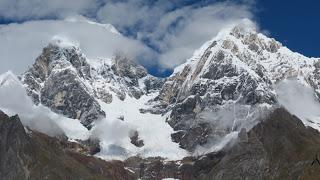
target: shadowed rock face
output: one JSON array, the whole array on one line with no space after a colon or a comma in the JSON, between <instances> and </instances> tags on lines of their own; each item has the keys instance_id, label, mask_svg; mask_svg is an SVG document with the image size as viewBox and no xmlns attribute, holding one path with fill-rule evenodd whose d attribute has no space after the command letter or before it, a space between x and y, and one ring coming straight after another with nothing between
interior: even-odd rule
<instances>
[{"instance_id":1,"label":"shadowed rock face","mask_svg":"<svg viewBox=\"0 0 320 180\"><path fill-rule=\"evenodd\" d=\"M153 91L158 91L162 86L164 82L163 81L165 80L158 78L154 77L148 74L147 70L142 66L137 64L132 60L128 59L125 55L117 54L113 59L112 63L111 68L108 73L110 73L111 78L117 78L117 81L121 82L124 86L124 90L128 92L122 92L122 94L128 94L129 96L133 96L134 98L139 99L142 95L147 94ZM141 79L143 83L139 84L139 82ZM140 84L144 84L144 88L140 87L142 85ZM126 97L122 97L119 99L123 99Z\"/></svg>"},{"instance_id":2,"label":"shadowed rock face","mask_svg":"<svg viewBox=\"0 0 320 180\"><path fill-rule=\"evenodd\" d=\"M123 163L119 161L108 162L89 156L80 153L72 150L65 145L58 139L49 137L43 134L35 132L31 132L26 133L24 128L20 121L18 116L9 117L0 111L0 179L13 180L22 179L38 180L47 179L66 179L70 180L89 179L102 179L127 180L134 179L132 174L129 171L125 170Z\"/></svg>"},{"instance_id":3,"label":"shadowed rock face","mask_svg":"<svg viewBox=\"0 0 320 180\"><path fill-rule=\"evenodd\" d=\"M93 121L106 117L105 113L98 102L98 99L108 104L112 102L116 98L123 100L128 96L138 99L143 95L158 91L162 86L165 80L154 77L148 74L146 69L130 60L124 56L118 55L110 59L104 59L98 62L96 60L88 59L83 55L78 47L65 47L54 44L50 44L44 48L41 54L36 60L32 67L25 72L21 78L22 82L26 88L27 93L37 105L40 103L45 106L49 107L53 112L75 119L79 119L84 126L90 129ZM114 93L118 97L112 97Z\"/></svg>"},{"instance_id":4,"label":"shadowed rock face","mask_svg":"<svg viewBox=\"0 0 320 180\"><path fill-rule=\"evenodd\" d=\"M249 179L247 180L264 179L268 180L273 179L286 179L290 180L294 179L307 180L320 178L320 164L315 163L311 165L314 160L316 155L320 153L320 135L316 130L305 127L297 117L290 114L284 109L281 108L276 110L260 123L248 132L244 129L241 130L236 141L232 142L222 150L197 157L187 157L179 161L165 161L160 158L150 158L146 159L130 158L125 162L128 167L134 171L137 177L148 180L166 178L176 178L182 180L200 180Z\"/></svg>"},{"instance_id":5,"label":"shadowed rock face","mask_svg":"<svg viewBox=\"0 0 320 180\"><path fill-rule=\"evenodd\" d=\"M261 104L267 104L271 105L276 104L277 100L273 90L271 80L267 76L265 68L259 65L251 70L242 67L241 63L235 63L235 58L239 52L230 51L231 46L235 46L232 41L224 41L223 43L214 41L208 47L200 56L194 59L195 64L185 64L184 68L177 72L166 81L158 97L161 101L168 105L168 109L172 110L168 123L179 133L173 134L173 140L189 151L193 151L198 145L206 144L208 137L216 135L214 130L207 124L201 122L200 114L216 110L222 107L231 101L240 106L250 105L251 106L258 106ZM199 129L205 133L198 133Z\"/></svg>"},{"instance_id":6,"label":"shadowed rock face","mask_svg":"<svg viewBox=\"0 0 320 180\"><path fill-rule=\"evenodd\" d=\"M10 118L2 112L0 112L0 145L1 160L0 169L0 177L7 179L26 179L29 173L26 167L27 162L31 161L32 152L32 148L31 141L25 133L24 128L20 122L17 116L11 117Z\"/></svg>"},{"instance_id":7,"label":"shadowed rock face","mask_svg":"<svg viewBox=\"0 0 320 180\"><path fill-rule=\"evenodd\" d=\"M278 105L277 93L274 88L277 83L283 80L292 78L294 79L299 78L302 84L311 86L319 101L320 93L320 83L319 79L320 69L319 60L314 58L309 58L291 51L272 38L267 37L256 31L256 29L245 23L236 26L227 30L222 30L222 32L212 40L206 43L194 53L194 55L183 64L176 68L174 72L165 82L158 96L155 100L161 102L163 106L157 105L158 110L152 112L169 112L168 122L176 132L172 136L173 140L188 151L194 151L199 144L201 146L214 137L219 135L215 129L216 125L210 125L211 119L207 118L210 123L203 123L202 114L206 114L211 112L217 114L221 110L232 104L243 109L246 107L251 107L248 111L252 112L256 108L276 106ZM239 123L236 127L236 132L241 130L243 124ZM242 111L238 113L246 113ZM229 133L227 129L225 133Z\"/></svg>"},{"instance_id":8,"label":"shadowed rock face","mask_svg":"<svg viewBox=\"0 0 320 180\"><path fill-rule=\"evenodd\" d=\"M65 115L67 117L75 119L79 119L84 126L90 129L91 128L91 124L94 120L104 118L105 114L96 100L91 94L90 89L87 88L84 81L91 78L90 70L90 66L83 55L79 51L76 47L58 47L60 46L50 44L46 47L33 65L23 76L22 80L26 87L29 96L31 96L36 105L37 104L41 103L57 113Z\"/></svg>"}]
</instances>

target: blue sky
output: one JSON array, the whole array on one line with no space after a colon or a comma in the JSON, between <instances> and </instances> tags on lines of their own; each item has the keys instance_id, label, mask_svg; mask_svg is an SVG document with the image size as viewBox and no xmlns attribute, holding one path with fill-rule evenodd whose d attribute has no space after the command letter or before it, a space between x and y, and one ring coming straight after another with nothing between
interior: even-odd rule
<instances>
[{"instance_id":1,"label":"blue sky","mask_svg":"<svg viewBox=\"0 0 320 180\"><path fill-rule=\"evenodd\" d=\"M279 41L293 51L301 53L306 56L311 57L320 57L320 1L318 0L271 0L261 0L259 1L255 1L254 7L252 9L254 16L255 20L258 21L260 28L267 31L269 34L267 35L274 38ZM172 72L169 70L163 72L157 72L158 67L153 67L149 69L152 73L157 75L164 76L168 75ZM199 1L195 0L196 1L189 1L189 3L196 3ZM213 1L206 1L202 3L209 3Z\"/></svg>"},{"instance_id":2,"label":"blue sky","mask_svg":"<svg viewBox=\"0 0 320 180\"><path fill-rule=\"evenodd\" d=\"M306 0L302 1L296 0L287 1L271 0L235 0L231 1L219 0L179 0L175 1L165 0L90 0L71 0L66 2L62 0L31 0L27 2L20 0L14 2L10 0L0 0L0 24L17 23L27 22L31 20L56 19L62 19L69 15L80 14L93 19L98 22L113 24L119 31L130 39L140 42L153 51L152 55L142 56L140 62L146 66L151 74L158 76L169 76L173 68L184 61L197 48L204 42L211 39L223 25L242 18L250 18L257 22L261 29L267 32L272 37L284 44L290 49L310 57L320 57L320 47L318 44L320 41L320 24L318 23L320 18L320 1L314 0Z\"/></svg>"},{"instance_id":3,"label":"blue sky","mask_svg":"<svg viewBox=\"0 0 320 180\"><path fill-rule=\"evenodd\" d=\"M290 49L294 51L299 52L307 56L320 57L320 44L319 46L320 38L320 1L316 0L292 0L288 1L266 0L262 0L258 2L258 11L256 14L256 16L259 21L259 25L264 29L268 30L271 36L279 41L285 45Z\"/></svg>"}]
</instances>

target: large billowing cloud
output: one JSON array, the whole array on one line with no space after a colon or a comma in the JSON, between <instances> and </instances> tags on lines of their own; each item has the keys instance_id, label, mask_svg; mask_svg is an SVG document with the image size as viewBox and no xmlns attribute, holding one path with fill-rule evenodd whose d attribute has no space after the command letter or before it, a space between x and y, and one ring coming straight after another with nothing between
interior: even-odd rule
<instances>
[{"instance_id":1,"label":"large billowing cloud","mask_svg":"<svg viewBox=\"0 0 320 180\"><path fill-rule=\"evenodd\" d=\"M139 56L139 61L146 65L157 65L164 68L172 68L182 63L193 54L194 50L198 48L205 42L213 38L221 28L244 18L252 19L251 9L253 0L221 1L210 0L190 1L180 0L176 1L164 0L71 0L67 1L57 0L17 0L13 1L9 0L0 0L0 19L12 21L25 21L21 24L11 24L0 27L0 60L2 64L0 68L0 73L9 69L20 73L27 68L26 66L31 64L44 46L55 36L61 36L76 42L80 44L80 46L89 57L95 57L104 56L109 57L116 51L124 51L134 58ZM88 23L87 20L68 21L62 20L71 15L81 15L86 16L100 23L110 23L116 27L124 36L120 36L109 32L100 24ZM50 20L40 20L42 19L52 19Z\"/></svg>"},{"instance_id":2,"label":"large billowing cloud","mask_svg":"<svg viewBox=\"0 0 320 180\"><path fill-rule=\"evenodd\" d=\"M121 35L111 26L94 23L78 17L66 20L51 20L31 21L20 24L11 24L0 27L0 60L1 64L0 69L0 73L8 70L12 70L16 73L21 73L27 69L27 66L30 66L40 54L43 48L48 45L48 43L56 39L62 39L65 41L69 41L75 45L79 45L85 55L90 58L111 57L115 52L120 51L133 58L141 54L146 53L150 54L148 48L138 41L127 38Z\"/></svg>"},{"instance_id":3,"label":"large billowing cloud","mask_svg":"<svg viewBox=\"0 0 320 180\"><path fill-rule=\"evenodd\" d=\"M240 3L223 2L210 4L202 6L189 5L176 8L181 1L173 1L161 0L150 2L142 0L129 0L118 2L110 2L98 11L98 19L103 22L109 22L117 27L121 32L129 32L138 39L157 50L160 64L168 68L172 68L180 64L193 54L194 50L198 48L205 42L214 37L218 32L222 28L229 24L234 23L244 18L252 18L251 10L252 1L248 1Z\"/></svg>"}]
</instances>

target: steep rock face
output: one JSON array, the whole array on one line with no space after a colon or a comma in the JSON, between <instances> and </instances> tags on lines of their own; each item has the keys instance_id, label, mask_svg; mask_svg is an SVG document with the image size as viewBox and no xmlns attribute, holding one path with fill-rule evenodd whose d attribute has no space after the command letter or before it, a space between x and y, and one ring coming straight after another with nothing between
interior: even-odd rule
<instances>
[{"instance_id":1,"label":"steep rock face","mask_svg":"<svg viewBox=\"0 0 320 180\"><path fill-rule=\"evenodd\" d=\"M164 80L159 78L154 77L148 74L146 69L124 56L119 54L110 59L103 59L91 60L89 61L92 67L91 71L93 75L93 79L89 82L92 86L95 91L96 96L108 104L112 102L112 94L115 94L120 100L124 100L127 95L134 98L139 99L143 95L159 90L162 86Z\"/></svg>"},{"instance_id":2,"label":"steep rock face","mask_svg":"<svg viewBox=\"0 0 320 180\"><path fill-rule=\"evenodd\" d=\"M50 137L40 133L29 131L26 133L24 128L20 121L18 116L9 117L0 111L0 153L0 178L9 180L22 179L100 179L120 179L125 180L130 179L134 179L132 174L125 169L123 163L115 161L113 162L108 162L78 153L64 148L58 139Z\"/></svg>"},{"instance_id":3,"label":"steep rock face","mask_svg":"<svg viewBox=\"0 0 320 180\"><path fill-rule=\"evenodd\" d=\"M99 119L105 117L105 113L101 109L98 103L91 94L90 89L88 89L85 83L85 79L90 79L90 67L85 58L79 51L79 49L72 47L60 47L54 44L50 44L48 47L44 48L43 52L37 59L35 63L24 75L22 79L23 83L27 86L26 88L28 93L33 99L36 104L40 103L51 108L54 112L62 114L70 118L79 119L86 127L90 128L92 123L95 119Z\"/></svg>"},{"instance_id":4,"label":"steep rock face","mask_svg":"<svg viewBox=\"0 0 320 180\"><path fill-rule=\"evenodd\" d=\"M26 150L31 147L30 143L31 143L30 139L25 135L24 129L17 116L10 118L2 112L0 110L0 122L1 138L0 140L1 144L0 148L1 156L0 175L2 178L15 179L13 178L20 179L26 179L27 174L29 173L25 166L23 160L29 161L32 152ZM11 148L6 147L9 144ZM21 162L21 160L24 156L24 158ZM20 152L17 150L20 149Z\"/></svg>"},{"instance_id":5,"label":"steep rock face","mask_svg":"<svg viewBox=\"0 0 320 180\"><path fill-rule=\"evenodd\" d=\"M309 75L307 80L308 82L312 87L315 91L316 96L319 101L320 99L320 59L316 61L315 60L314 67L315 67L312 73Z\"/></svg>"},{"instance_id":6,"label":"steep rock face","mask_svg":"<svg viewBox=\"0 0 320 180\"><path fill-rule=\"evenodd\" d=\"M171 112L168 122L177 132L172 135L174 141L180 143L181 147L193 151L197 145L202 145L207 143L208 138L213 136L227 134L233 131L239 131L243 127L247 127L248 124L245 119L251 122L261 110L274 105L278 103L274 87L277 82L289 78L302 77L302 82L311 85L317 93L319 88L317 64L318 60L314 58L308 58L296 53L292 52L278 42L261 34L256 31L250 22L245 21L238 25L221 31L214 39L208 42L195 52L194 56L184 64L176 68L172 76L168 78L160 92L157 100L163 104L157 108L165 107L165 111ZM223 117L218 117L221 111L225 111L225 114L229 114L227 128L224 123L224 132L220 131L220 125L216 120Z\"/></svg>"},{"instance_id":7,"label":"steep rock face","mask_svg":"<svg viewBox=\"0 0 320 180\"><path fill-rule=\"evenodd\" d=\"M70 118L79 119L85 127L89 127L94 120L99 119L105 117L104 112L100 109L100 105L98 103L90 94L87 90L84 84L77 78L77 74L71 71L67 70L62 70L62 71L50 75L50 76L46 81L43 87L40 92L41 94L41 103L44 105L49 107L58 113L63 114Z\"/></svg>"},{"instance_id":8,"label":"steep rock face","mask_svg":"<svg viewBox=\"0 0 320 180\"><path fill-rule=\"evenodd\" d=\"M28 94L36 104L40 103L48 107L55 112L74 119L79 119L84 126L90 129L94 120L105 118L107 114L100 108L99 100L108 104L112 102L114 98L125 99L127 95L138 99L143 95L156 91L162 87L163 80L152 76L147 73L146 69L123 56L117 55L111 59L88 59L83 55L78 47L71 45L66 46L61 42L55 42L50 44L46 47L30 69L24 73L21 79L26 88Z\"/></svg>"},{"instance_id":9,"label":"steep rock face","mask_svg":"<svg viewBox=\"0 0 320 180\"><path fill-rule=\"evenodd\" d=\"M73 70L76 71L72 74L75 74L82 78L86 76L90 76L90 67L85 58L82 54L80 54L78 49L74 47L60 47L56 44L52 43L43 49L42 53L36 60L32 67L24 74L23 79L27 86L28 93L34 98L35 103L40 103L40 94L38 94L47 78L50 77L51 73L56 73L59 69L69 70L69 71Z\"/></svg>"}]
</instances>

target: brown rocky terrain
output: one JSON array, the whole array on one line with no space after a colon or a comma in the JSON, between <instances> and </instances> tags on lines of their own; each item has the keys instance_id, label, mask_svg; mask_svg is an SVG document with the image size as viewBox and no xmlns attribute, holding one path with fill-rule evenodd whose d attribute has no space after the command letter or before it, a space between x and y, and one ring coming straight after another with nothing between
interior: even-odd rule
<instances>
[{"instance_id":1,"label":"brown rocky terrain","mask_svg":"<svg viewBox=\"0 0 320 180\"><path fill-rule=\"evenodd\" d=\"M123 180L127 180L134 179L133 174L125 169L123 163L119 161L113 161L109 162L87 155L88 151L87 149L80 145L77 146L71 143L67 144L57 138L53 138L41 133L29 131L26 132L18 116L9 117L0 111L0 179L11 180L23 180L27 179L34 180L41 180L45 179L54 180L106 179Z\"/></svg>"},{"instance_id":2,"label":"brown rocky terrain","mask_svg":"<svg viewBox=\"0 0 320 180\"><path fill-rule=\"evenodd\" d=\"M320 165L316 158L320 151L320 135L318 131L304 126L302 122L297 117L292 115L282 108L280 108L271 113L266 119L247 132L244 129L240 132L236 141L229 144L223 150L206 154L198 157L186 157L180 161L172 162L165 161L160 158L150 158L148 159L134 158L129 159L124 163L132 169L139 178L149 180L166 178L170 177L182 180L205 180L244 179L248 180L263 179L278 179L299 180L320 179Z\"/></svg>"},{"instance_id":3,"label":"brown rocky terrain","mask_svg":"<svg viewBox=\"0 0 320 180\"><path fill-rule=\"evenodd\" d=\"M167 161L159 157L149 158L132 157L123 162L119 161L106 161L87 155L93 152L88 146L66 141L62 138L53 138L41 133L31 131L24 128L20 121L18 116L9 117L1 112L0 117L0 178L9 180L14 179L107 179L128 180L132 179L155 180L166 178L173 178L184 180L239 179L295 179L299 180L320 179L320 165L317 160L317 156L320 151L320 135L318 131L304 126L302 122L295 116L292 115L282 108L278 108L264 120L248 131L242 129L238 136L238 139L230 143L222 150L218 152L213 152L196 157L187 157L178 161Z\"/></svg>"}]
</instances>

